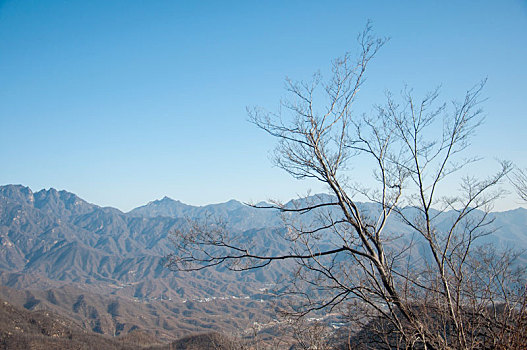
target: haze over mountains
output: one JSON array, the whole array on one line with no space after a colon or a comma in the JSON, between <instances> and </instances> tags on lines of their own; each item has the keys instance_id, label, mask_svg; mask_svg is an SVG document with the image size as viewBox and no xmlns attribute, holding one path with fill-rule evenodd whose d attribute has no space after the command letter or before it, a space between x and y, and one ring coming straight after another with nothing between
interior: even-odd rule
<instances>
[{"instance_id":1,"label":"haze over mountains","mask_svg":"<svg viewBox=\"0 0 527 350\"><path fill-rule=\"evenodd\" d=\"M276 213L253 209L235 201L202 207L194 207L166 198L133 210L129 213L124 213L114 208L104 208L89 203L69 192L52 189L33 192L28 187L8 185L0 188L0 264L4 285L21 288L42 284L81 283L118 294L142 298L185 298L189 295L206 297L211 295L210 288L214 288L214 294L225 288L235 288L223 277L219 279L214 278L214 271L202 271L199 277L208 280L209 287L185 285L187 279L162 267L161 258L174 250L169 238L170 233L186 224L187 218L195 218L210 215L227 219L231 229L252 237L267 236L278 227L280 221ZM251 280L247 273L245 279ZM217 283L223 284L220 289Z\"/></svg>"},{"instance_id":2,"label":"haze over mountains","mask_svg":"<svg viewBox=\"0 0 527 350\"><path fill-rule=\"evenodd\" d=\"M234 200L224 203L199 207L187 205L167 197L154 201L125 213L110 207L101 207L87 202L70 192L52 189L35 192L21 185L0 186L0 271L3 285L21 288L71 283L86 284L97 290L139 298L177 298L218 296L218 291L248 293L248 282L270 283L275 276L263 276L274 269L233 275L221 271L222 277L218 278L218 270L206 270L195 273L209 288L197 284L188 286L188 274L174 273L161 266L162 257L174 251L169 234L183 227L189 219L200 219L208 217L225 221L230 229L257 247L264 247L274 253L288 250L279 234L283 226L279 213L273 210L255 209ZM493 213L495 233L481 240L501 247L527 248L527 234L523 231L527 224L527 209L518 208L510 211ZM408 229L393 219L387 230L411 234ZM365 210L375 211L375 205L364 203ZM313 219L310 212L302 218L307 221ZM234 288L233 281L246 282ZM450 218L447 212L444 221Z\"/></svg>"},{"instance_id":3,"label":"haze over mountains","mask_svg":"<svg viewBox=\"0 0 527 350\"><path fill-rule=\"evenodd\" d=\"M271 264L268 268L241 273L226 271L220 267L191 273L175 273L162 266L163 257L175 250L170 240L170 233L185 226L188 219L210 217L223 219L231 230L243 240L270 253L288 252L287 244L280 235L283 229L280 215L276 211L252 208L234 200L225 203L196 207L166 197L124 213L114 208L102 207L89 203L70 192L52 189L33 192L30 188L19 185L0 186L0 297L29 310L47 309L66 316L79 322L82 327L100 333L114 335L125 334L135 329L151 330L159 339L169 340L192 332L213 329L220 331L242 329L257 320L263 322L259 316L272 319L264 290L273 288L284 272L283 265ZM493 213L495 232L481 240L499 247L513 247L518 250L527 250L527 209ZM393 231L412 234L405 228L393 220L388 228ZM365 210L375 211L375 205L363 203ZM449 220L449 213L445 213L444 220ZM310 220L309 213L304 218Z\"/></svg>"}]
</instances>

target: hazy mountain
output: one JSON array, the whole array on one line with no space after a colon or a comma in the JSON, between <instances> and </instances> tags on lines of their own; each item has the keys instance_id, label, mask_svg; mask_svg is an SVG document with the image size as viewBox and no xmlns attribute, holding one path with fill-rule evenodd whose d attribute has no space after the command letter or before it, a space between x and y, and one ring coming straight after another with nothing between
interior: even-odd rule
<instances>
[{"instance_id":1,"label":"hazy mountain","mask_svg":"<svg viewBox=\"0 0 527 350\"><path fill-rule=\"evenodd\" d=\"M186 219L209 218L212 220L225 218L230 227L240 230L269 227L276 227L281 226L280 216L275 211L267 209L257 209L241 203L235 200L231 200L227 202L218 204L212 204L204 206L191 206L164 196L163 199L153 201L143 206L131 210L128 214L129 216L146 218L165 217Z\"/></svg>"},{"instance_id":2,"label":"hazy mountain","mask_svg":"<svg viewBox=\"0 0 527 350\"><path fill-rule=\"evenodd\" d=\"M281 223L280 215L276 211L267 209L256 209L233 200L225 203L194 207L166 197L125 213L113 208L104 208L87 202L72 193L50 189L33 193L29 188L19 185L0 186L0 269L9 272L38 272L53 280L85 282L82 280L101 281L113 280L123 282L143 281L146 277L162 278L175 275L163 269L159 264L160 258L174 250L169 238L170 233L186 225L188 219L223 220L243 241L278 252L287 250L284 241L278 239ZM482 240L502 247L527 248L527 235L524 230L527 223L527 209L518 209L510 211L491 214L496 232ZM410 235L411 231L396 219L392 219L386 229L387 232ZM315 203L332 199L326 195L317 195L307 199L291 201L285 205L290 208L310 202ZM379 210L378 206L370 203L359 203L363 211L373 216ZM448 224L453 218L454 212L446 212L437 218L439 226ZM298 217L307 224L318 220L317 212L309 212Z\"/></svg>"},{"instance_id":3,"label":"hazy mountain","mask_svg":"<svg viewBox=\"0 0 527 350\"><path fill-rule=\"evenodd\" d=\"M174 298L203 297L218 293L224 295L246 293L262 286L239 285L233 282L269 282L260 272L237 274L207 270L197 273L190 280L188 274L178 274L163 268L161 262L164 255L175 250L169 239L170 233L186 224L188 218L220 218L228 222L230 228L246 241L252 239L261 246L278 251L285 249L272 237L280 220L276 212L254 209L235 201L202 207L192 207L167 198L157 201L126 214L114 208L105 208L89 203L66 191L44 190L33 193L29 188L18 185L0 186L0 271L4 277L4 285L20 288L38 287L40 282L45 281L44 285L70 283L85 284L89 290L102 290L121 295L128 295L144 298L160 298L171 294ZM269 276L277 277L277 272L270 270ZM26 274L30 274L31 278L21 278ZM211 286L219 287L211 290Z\"/></svg>"},{"instance_id":4,"label":"hazy mountain","mask_svg":"<svg viewBox=\"0 0 527 350\"><path fill-rule=\"evenodd\" d=\"M0 269L6 273L36 273L52 281L87 283L142 283L149 279L166 279L169 286L181 285L179 276L163 268L160 263L162 257L174 250L169 238L170 233L186 225L188 219L224 220L233 232L243 241L276 253L287 251L285 241L280 238L281 216L274 210L253 208L233 200L229 202L198 207L187 205L167 197L154 201L126 213L113 208L104 208L87 202L72 193L50 189L33 193L29 188L19 185L0 186ZM496 232L481 240L502 247L527 248L527 235L524 229L527 224L527 209L518 209L510 211L491 214ZM291 201L285 205L289 208L304 204L332 200L328 195L317 195L307 199ZM385 231L410 236L412 232L396 219L392 219ZM373 216L379 210L378 206L370 203L360 203L363 211ZM448 224L453 218L454 212L446 212L437 218L439 226ZM307 224L318 220L317 212L309 212L298 217ZM214 280L218 271L207 270L198 274L205 280ZM219 278L225 282L240 280L240 275ZM243 281L256 280L256 273L243 275ZM276 271L267 268L268 277L277 276ZM265 280L258 271L260 283Z\"/></svg>"},{"instance_id":5,"label":"hazy mountain","mask_svg":"<svg viewBox=\"0 0 527 350\"><path fill-rule=\"evenodd\" d=\"M52 189L35 192L21 185L0 186L0 285L15 289L2 289L3 297L28 309L52 309L82 323L83 327L107 334L126 333L138 327L149 330L168 339L175 339L165 334L182 336L186 332L218 329L214 324L222 321L212 316L227 312L231 323L224 327L240 328L266 307L259 300L266 297L260 291L270 287L287 272L283 264L272 264L264 269L235 274L220 267L191 273L175 273L162 267L163 256L175 250L169 238L171 233L184 227L189 219L223 220L240 241L273 254L288 252L289 248L282 236L283 230L280 214L273 210L252 208L234 200L224 203L196 207L165 197L125 213L113 208L104 208L87 202L72 193ZM480 241L502 248L527 249L527 209L517 209L512 211L491 213L495 232ZM403 235L401 243L411 238L412 232L394 217L388 224L385 231ZM318 195L309 198L285 203L288 208L332 199L326 195ZM314 211L297 216L307 225L318 220L318 214ZM438 226L446 225L453 219L455 212L446 212L437 217ZM361 209L373 218L379 206L369 203L360 203ZM322 234L324 244L331 245L331 236ZM139 322L134 320L146 314L151 315ZM27 290L23 295L12 290ZM416 210L405 208L410 213Z\"/></svg>"}]
</instances>

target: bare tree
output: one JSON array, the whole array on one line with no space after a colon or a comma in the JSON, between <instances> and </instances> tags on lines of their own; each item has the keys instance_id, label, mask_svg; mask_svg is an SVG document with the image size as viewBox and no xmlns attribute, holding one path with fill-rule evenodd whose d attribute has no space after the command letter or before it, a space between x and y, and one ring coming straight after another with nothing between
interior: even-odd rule
<instances>
[{"instance_id":1,"label":"bare tree","mask_svg":"<svg viewBox=\"0 0 527 350\"><path fill-rule=\"evenodd\" d=\"M519 197L525 202L527 202L527 169L525 169L517 168L512 174L510 178L511 182L513 185Z\"/></svg>"},{"instance_id":2,"label":"bare tree","mask_svg":"<svg viewBox=\"0 0 527 350\"><path fill-rule=\"evenodd\" d=\"M289 334L292 334L296 342L294 348L300 350L327 350L332 349L331 338L333 335L333 329L328 325L315 319L305 319L289 318Z\"/></svg>"},{"instance_id":3,"label":"bare tree","mask_svg":"<svg viewBox=\"0 0 527 350\"><path fill-rule=\"evenodd\" d=\"M267 255L237 240L224 225L216 223L192 223L189 228L174 235L178 253L168 256L168 267L180 270L197 270L221 264L235 270L260 268L275 261L294 260L297 266L288 291L295 303L293 311L301 315L318 310L354 304L364 325L376 323L380 341L389 348L462 349L476 348L487 341L498 317L489 318L489 302L495 306L492 312L499 313L496 305L506 305L506 297L513 299L507 310L511 315L524 312L518 303L525 294L525 285L519 277L514 294L507 294L504 278L513 264L507 265L506 271L496 270L496 276L482 275L473 270L482 267L484 255L473 253L475 240L492 232L491 219L488 214L494 200L502 194L498 185L511 169L509 162L502 162L496 173L482 179L466 174L470 165L479 159L464 156L473 134L482 121L480 106L484 82L467 91L462 100L448 104L439 102L439 88L418 99L410 89L403 90L400 100L388 93L386 104L377 106L373 115L356 115L352 107L363 84L367 66L387 40L373 37L369 25L358 37L360 51L357 58L347 54L333 62L331 78L326 81L317 73L309 83L287 80L288 97L277 114L257 107L249 111L250 121L279 141L274 154L274 163L297 179L314 178L327 186L329 194L300 198L291 205L276 202L269 206L283 213L290 250L287 254ZM369 166L373 171L374 185L368 186L352 181ZM443 194L447 181L459 180L458 194L451 197ZM365 199L376 205L365 206L358 201ZM398 229L387 229L389 221ZM513 331L503 326L504 335Z\"/></svg>"}]
</instances>

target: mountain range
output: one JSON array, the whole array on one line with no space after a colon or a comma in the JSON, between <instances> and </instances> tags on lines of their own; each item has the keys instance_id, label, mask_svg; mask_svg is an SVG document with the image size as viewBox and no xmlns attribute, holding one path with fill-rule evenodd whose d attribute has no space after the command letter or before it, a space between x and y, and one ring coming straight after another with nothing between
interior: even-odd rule
<instances>
[{"instance_id":1,"label":"mountain range","mask_svg":"<svg viewBox=\"0 0 527 350\"><path fill-rule=\"evenodd\" d=\"M285 273L282 265L272 265L265 269L236 273L221 268L207 269L189 273L171 271L162 266L163 257L175 250L169 236L172 232L184 228L189 220L209 217L223 219L231 231L256 247L263 247L273 253L287 252L287 246L281 237L284 230L280 214L275 210L256 209L234 200L225 203L196 207L165 197L124 213L117 209L91 204L70 192L51 189L34 192L29 188L21 185L0 185L0 296L17 306L30 310L51 310L78 322L81 326L94 332L112 335L126 334L136 329L147 330L162 340L172 340L194 331L216 330L233 332L248 327L251 322L272 322L272 305L263 291L272 287ZM521 251L527 250L527 210L519 208L511 211L491 213L496 231L481 241L502 248L514 248ZM402 224L392 221L386 230L411 234ZM377 206L370 203L361 203L364 210L374 212ZM316 220L313 215L307 214L304 220ZM450 217L448 212L443 215L446 223ZM297 202L291 201L285 205L292 207Z\"/></svg>"},{"instance_id":2,"label":"mountain range","mask_svg":"<svg viewBox=\"0 0 527 350\"><path fill-rule=\"evenodd\" d=\"M242 291L244 287L233 288L233 278L240 280L240 276L218 278L215 271L208 270L199 273L199 278L207 281L206 286L200 284L188 285L188 278L163 268L161 262L163 257L175 249L169 239L170 233L186 225L186 220L210 215L227 218L231 229L251 237L265 237L279 226L279 216L269 211L260 211L235 201L202 207L194 207L166 198L124 213L114 208L105 208L89 203L69 192L52 189L35 192L24 186L10 185L0 187L0 269L3 285L20 288L38 285L71 283L84 284L112 293L140 298L166 298L209 297L224 289L230 291L228 295ZM250 272L241 279L251 281Z\"/></svg>"}]
</instances>

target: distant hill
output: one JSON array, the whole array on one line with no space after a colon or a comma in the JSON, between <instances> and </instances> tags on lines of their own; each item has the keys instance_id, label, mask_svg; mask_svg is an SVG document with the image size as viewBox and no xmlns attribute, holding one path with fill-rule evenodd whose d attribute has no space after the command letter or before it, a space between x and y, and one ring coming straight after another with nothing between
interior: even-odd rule
<instances>
[{"instance_id":1,"label":"distant hill","mask_svg":"<svg viewBox=\"0 0 527 350\"><path fill-rule=\"evenodd\" d=\"M253 229L280 227L282 224L278 215L273 210L257 209L241 203L235 200L231 200L227 202L218 204L212 204L198 207L187 205L179 201L164 196L163 199L153 201L143 206L131 210L127 215L134 217L152 218L161 217L188 219L202 218L208 216L215 218L229 219L227 220L231 228L243 231Z\"/></svg>"}]
</instances>

